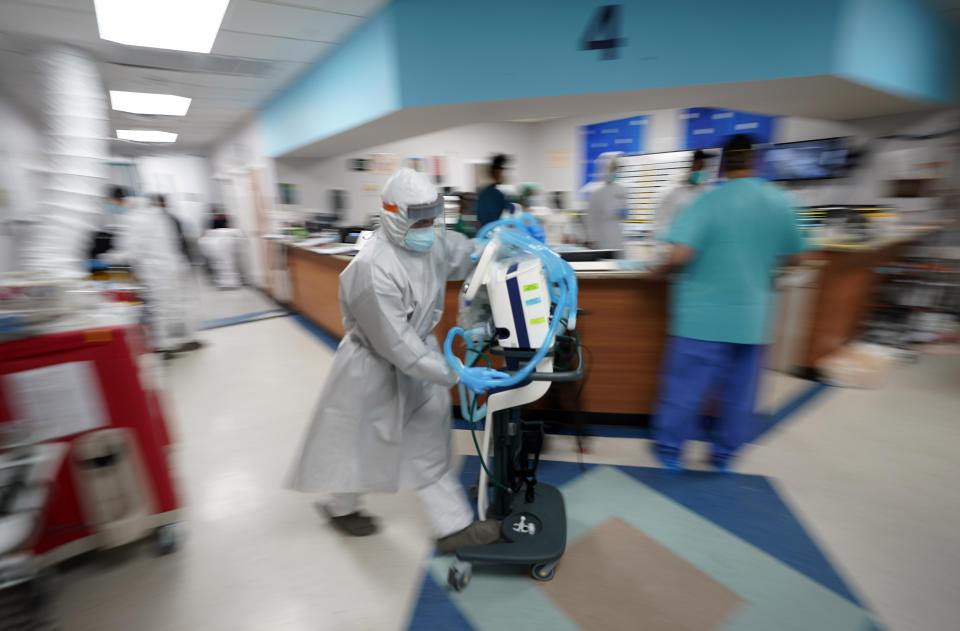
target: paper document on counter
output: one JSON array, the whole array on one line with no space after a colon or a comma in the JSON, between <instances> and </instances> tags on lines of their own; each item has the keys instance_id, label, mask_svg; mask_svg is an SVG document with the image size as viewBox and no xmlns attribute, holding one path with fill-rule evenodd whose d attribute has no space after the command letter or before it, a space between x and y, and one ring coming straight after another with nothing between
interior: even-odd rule
<instances>
[{"instance_id":1,"label":"paper document on counter","mask_svg":"<svg viewBox=\"0 0 960 631\"><path fill-rule=\"evenodd\" d=\"M107 425L100 385L92 361L82 361L58 364L10 374L4 376L6 392L11 393L12 412L15 419L22 421L29 429L31 442L44 442L99 428Z\"/></svg>"},{"instance_id":2,"label":"paper document on counter","mask_svg":"<svg viewBox=\"0 0 960 631\"><path fill-rule=\"evenodd\" d=\"M572 268L576 271L616 271L621 269L621 268L616 260L601 260L599 261L574 261L569 263Z\"/></svg>"},{"instance_id":3,"label":"paper document on counter","mask_svg":"<svg viewBox=\"0 0 960 631\"><path fill-rule=\"evenodd\" d=\"M328 255L353 253L358 250L355 244L332 243L330 244L324 245L312 248L308 248L312 251L319 254L328 254Z\"/></svg>"},{"instance_id":4,"label":"paper document on counter","mask_svg":"<svg viewBox=\"0 0 960 631\"><path fill-rule=\"evenodd\" d=\"M310 238L295 243L296 246L305 248L309 248L320 245L335 242L337 241L337 237L316 237Z\"/></svg>"}]
</instances>

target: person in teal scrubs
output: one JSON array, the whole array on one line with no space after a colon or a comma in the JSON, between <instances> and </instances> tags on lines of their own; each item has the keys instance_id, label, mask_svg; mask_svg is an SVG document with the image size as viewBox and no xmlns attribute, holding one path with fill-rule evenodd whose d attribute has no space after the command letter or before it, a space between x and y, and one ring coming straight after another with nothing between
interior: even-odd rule
<instances>
[{"instance_id":1,"label":"person in teal scrubs","mask_svg":"<svg viewBox=\"0 0 960 631\"><path fill-rule=\"evenodd\" d=\"M674 222L665 240L672 245L664 271L675 270L680 274L671 294L669 331L654 422L656 454L666 469L682 470L682 449L692 436L707 396L720 393L720 408L712 442L711 464L719 471L727 471L731 458L748 438L762 365L762 350L768 339L774 300L774 271L780 266L799 257L806 247L796 225L794 209L789 196L775 185L754 176L752 143L746 135L735 135L725 145L722 172L727 181L697 198Z\"/></svg>"}]
</instances>

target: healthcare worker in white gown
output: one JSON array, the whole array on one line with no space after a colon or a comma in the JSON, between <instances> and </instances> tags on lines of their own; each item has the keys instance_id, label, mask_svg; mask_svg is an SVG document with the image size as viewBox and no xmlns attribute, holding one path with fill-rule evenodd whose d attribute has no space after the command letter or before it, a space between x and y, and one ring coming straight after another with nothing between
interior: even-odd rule
<instances>
[{"instance_id":1,"label":"healthcare worker in white gown","mask_svg":"<svg viewBox=\"0 0 960 631\"><path fill-rule=\"evenodd\" d=\"M433 332L443 313L446 281L465 278L474 265L470 258L474 245L461 234L442 230L443 199L425 175L406 168L395 173L383 187L380 228L340 275L339 298L345 332L291 475L290 487L301 492L330 494L332 501L320 507L337 529L359 537L377 532L377 521L360 510L361 494L416 489L441 553L451 552L465 545L482 545L499 539L499 524L494 520L473 522L473 511L451 465L451 402L448 390L459 381L457 374L446 362ZM479 374L506 376L486 368L471 368Z\"/></svg>"},{"instance_id":2,"label":"healthcare worker in white gown","mask_svg":"<svg viewBox=\"0 0 960 631\"><path fill-rule=\"evenodd\" d=\"M127 198L127 208L113 241L115 247L99 257L112 265L127 264L131 266L142 289L148 313L150 339L155 351L163 353L168 359L176 352L198 349L202 344L195 337L197 327L188 304L186 282L190 273L190 263L184 255L174 226L157 203L137 198Z\"/></svg>"},{"instance_id":3,"label":"healthcare worker in white gown","mask_svg":"<svg viewBox=\"0 0 960 631\"><path fill-rule=\"evenodd\" d=\"M243 247L245 242L243 234L240 230L230 227L227 218L223 217L214 220L214 224L198 241L199 248L212 269L214 281L217 287L221 289L235 289L242 285L239 267Z\"/></svg>"},{"instance_id":4,"label":"healthcare worker in white gown","mask_svg":"<svg viewBox=\"0 0 960 631\"><path fill-rule=\"evenodd\" d=\"M605 152L597 158L598 172L603 176L603 183L589 189L589 203L584 219L588 243L596 249L623 250L625 245L622 223L627 213L627 190L615 182L619 166L618 159L620 154L616 152Z\"/></svg>"}]
</instances>

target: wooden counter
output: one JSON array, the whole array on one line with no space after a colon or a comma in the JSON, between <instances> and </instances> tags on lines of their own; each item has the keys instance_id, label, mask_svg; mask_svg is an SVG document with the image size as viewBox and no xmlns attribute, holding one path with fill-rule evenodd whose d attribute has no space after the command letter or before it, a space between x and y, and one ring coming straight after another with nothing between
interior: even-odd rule
<instances>
[{"instance_id":1,"label":"wooden counter","mask_svg":"<svg viewBox=\"0 0 960 631\"><path fill-rule=\"evenodd\" d=\"M349 257L318 254L296 246L286 246L292 298L292 303L295 309L328 332L341 339L345 333L338 302L339 274L350 261Z\"/></svg>"},{"instance_id":2,"label":"wooden counter","mask_svg":"<svg viewBox=\"0 0 960 631\"><path fill-rule=\"evenodd\" d=\"M637 416L651 413L656 396L662 351L667 334L667 283L646 278L640 271L579 272L579 307L586 312L579 318L577 327L587 363L587 372L583 381L576 384L556 384L533 408ZM816 256L821 259L819 279L812 290L810 315L787 327L798 328L800 340L793 363L810 368L821 358L854 339L871 305L878 278L874 268L895 258L901 247L925 234L918 232L881 242L853 247L824 247ZM294 308L337 337L344 334L337 299L339 274L349 262L349 257L321 255L296 247L287 247ZM456 324L460 282L451 282L447 288L444 315L435 332L441 343L448 330Z\"/></svg>"},{"instance_id":3,"label":"wooden counter","mask_svg":"<svg viewBox=\"0 0 960 631\"><path fill-rule=\"evenodd\" d=\"M810 320L807 348L799 362L801 368L813 369L820 359L836 351L856 338L862 328L862 323L871 310L881 277L874 269L897 259L902 249L943 227L939 225L905 228L896 235L856 244L822 244L813 256L820 261L819 286Z\"/></svg>"},{"instance_id":4,"label":"wooden counter","mask_svg":"<svg viewBox=\"0 0 960 631\"><path fill-rule=\"evenodd\" d=\"M661 353L666 334L666 310L667 288L665 283L652 281L635 272L586 273L579 280L579 307L586 312L580 318L577 326L588 367L578 406L576 396L581 384L557 384L538 407L582 410L599 413L630 414L649 414L655 397ZM348 257L321 255L296 247L288 247L288 262L294 308L324 329L340 338L344 333L337 298L339 274L349 262ZM441 342L449 329L456 324L458 297L462 282L450 282L447 288L444 315L435 332Z\"/></svg>"}]
</instances>

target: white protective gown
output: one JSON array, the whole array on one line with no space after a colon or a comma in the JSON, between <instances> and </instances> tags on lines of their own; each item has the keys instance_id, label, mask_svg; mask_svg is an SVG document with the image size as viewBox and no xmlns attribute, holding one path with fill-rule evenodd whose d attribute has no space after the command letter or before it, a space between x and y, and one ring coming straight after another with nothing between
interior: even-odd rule
<instances>
[{"instance_id":1,"label":"white protective gown","mask_svg":"<svg viewBox=\"0 0 960 631\"><path fill-rule=\"evenodd\" d=\"M402 246L405 227L393 221L390 213L381 213L381 228L340 275L340 307L346 333L339 346L311 424L290 476L290 488L305 492L343 494L421 489L438 481L449 469L451 429L451 403L448 390L457 382L457 375L445 360L433 332L443 313L446 281L465 278L475 264L470 258L474 245L461 234L446 231L427 252L417 253ZM435 523L443 519L420 492L439 536L447 534Z\"/></svg>"},{"instance_id":2,"label":"white protective gown","mask_svg":"<svg viewBox=\"0 0 960 631\"><path fill-rule=\"evenodd\" d=\"M627 205L627 192L623 187L613 182L607 182L591 191L584 223L586 229L588 242L598 249L624 250L625 242L621 222L621 215Z\"/></svg>"},{"instance_id":3,"label":"white protective gown","mask_svg":"<svg viewBox=\"0 0 960 631\"><path fill-rule=\"evenodd\" d=\"M241 278L239 270L239 263L244 240L243 234L240 230L233 228L219 228L208 230L197 242L204 256L209 262L212 269L215 283L218 287L227 288L235 288L241 286Z\"/></svg>"},{"instance_id":4,"label":"white protective gown","mask_svg":"<svg viewBox=\"0 0 960 631\"><path fill-rule=\"evenodd\" d=\"M155 350L172 350L193 339L195 328L186 294L189 288L187 284L192 277L189 263L183 255L178 237L170 221L158 207L137 200L132 203L133 207L123 215L123 221L119 223L114 249L102 256L112 264L129 264L143 287L144 298L149 315L149 333Z\"/></svg>"},{"instance_id":5,"label":"white protective gown","mask_svg":"<svg viewBox=\"0 0 960 631\"><path fill-rule=\"evenodd\" d=\"M679 184L664 195L657 207L654 219L654 237L659 241L665 241L671 225L681 211L687 207L703 190L703 186L695 186L685 181Z\"/></svg>"}]
</instances>

